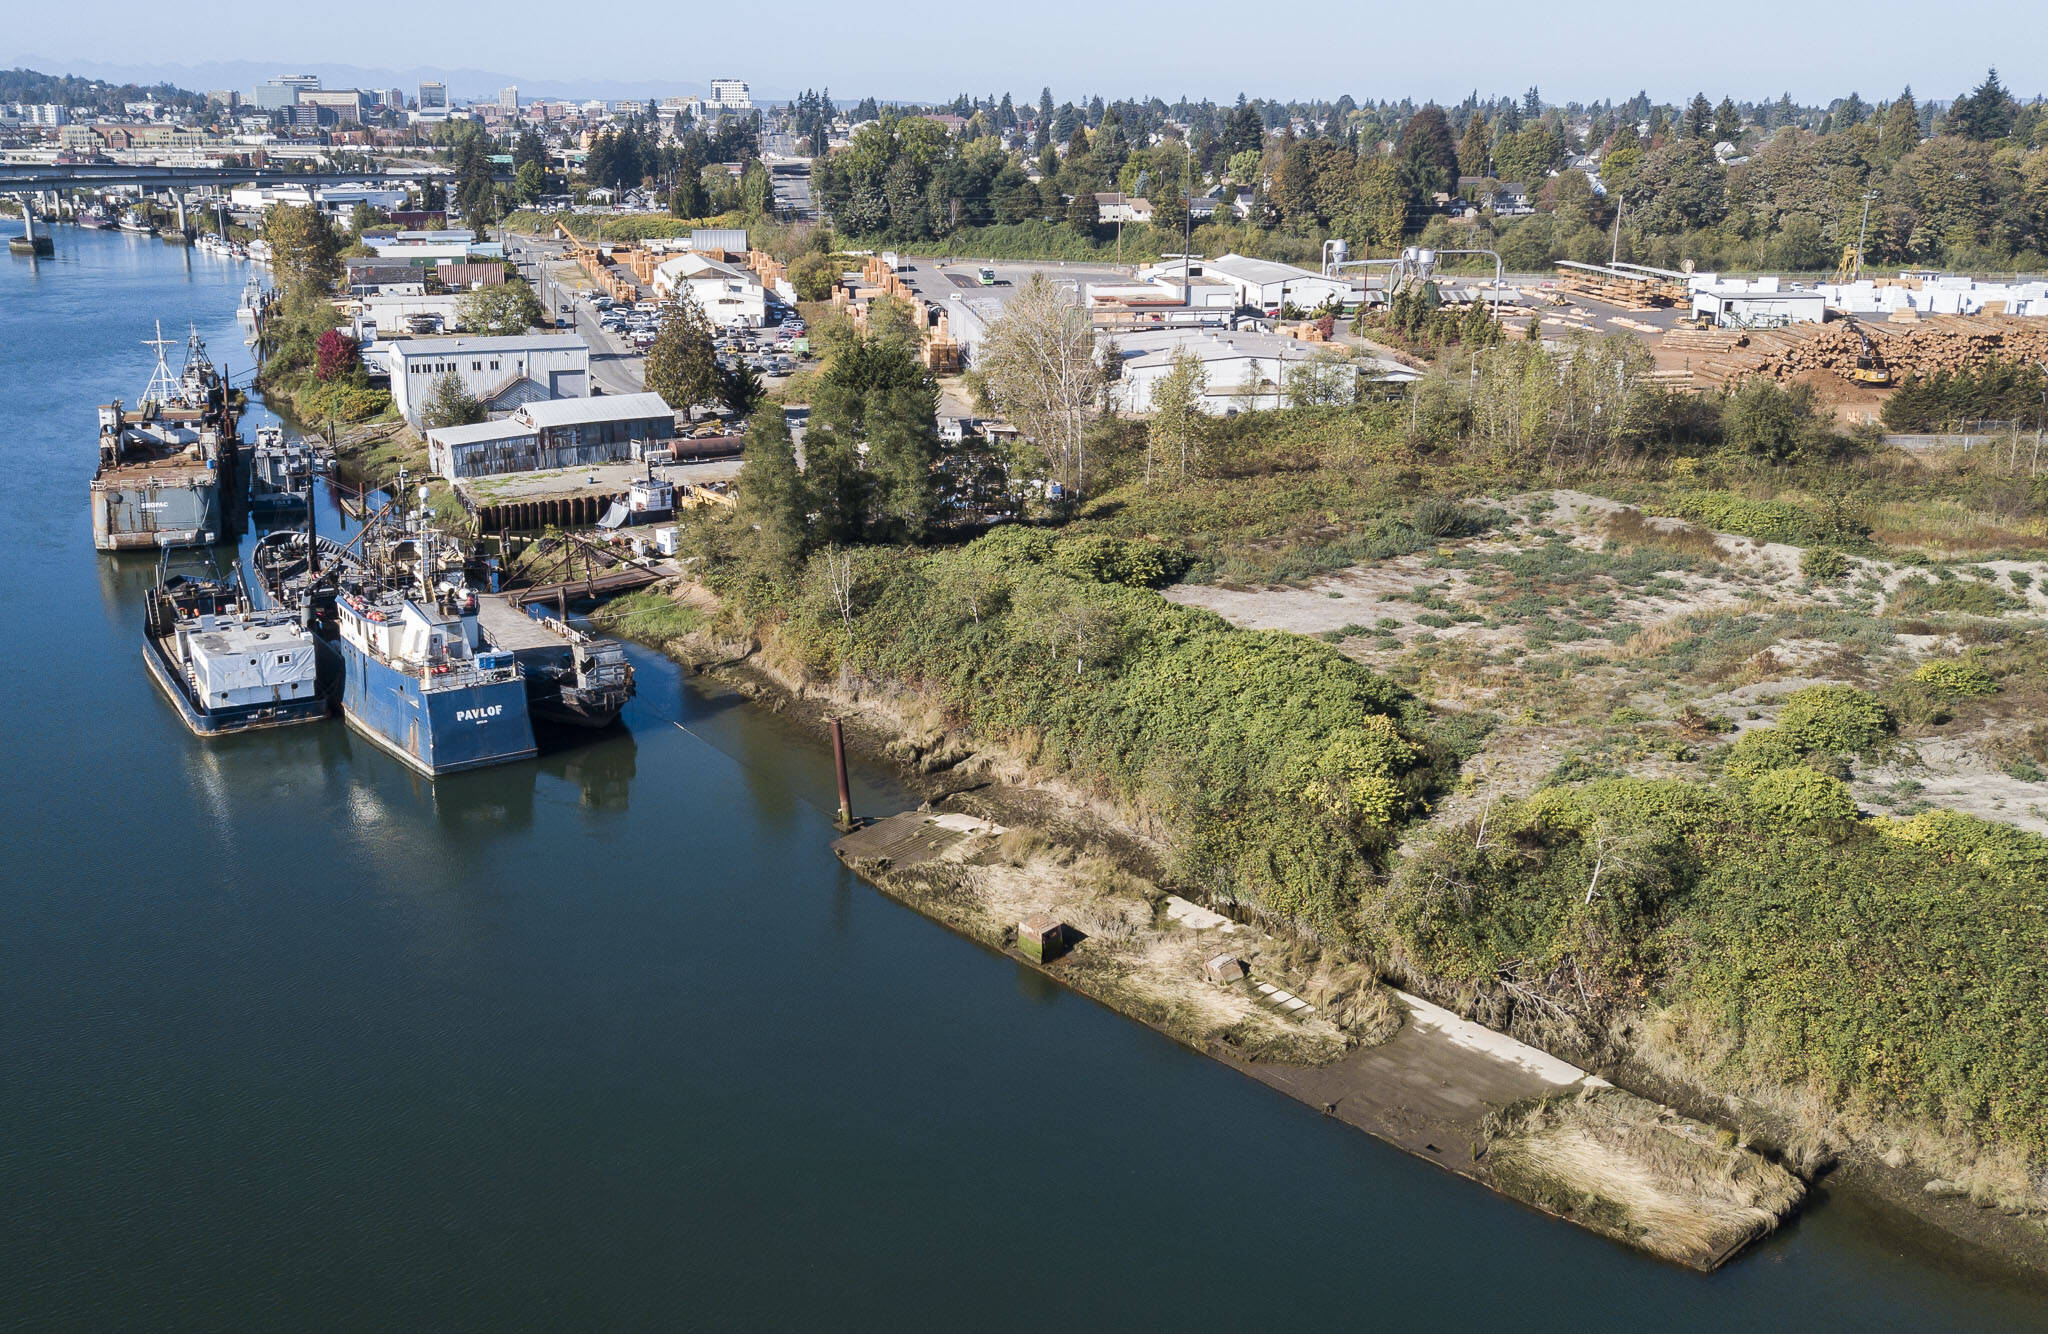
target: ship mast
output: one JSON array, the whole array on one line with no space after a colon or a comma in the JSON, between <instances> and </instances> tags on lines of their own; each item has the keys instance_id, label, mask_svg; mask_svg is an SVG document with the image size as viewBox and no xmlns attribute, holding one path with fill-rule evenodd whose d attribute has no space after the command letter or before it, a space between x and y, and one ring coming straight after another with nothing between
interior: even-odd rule
<instances>
[{"instance_id":1,"label":"ship mast","mask_svg":"<svg viewBox=\"0 0 2048 1334\"><path fill-rule=\"evenodd\" d=\"M174 342L163 337L160 318L156 323L156 338L142 341L144 346L154 347L156 354L156 367L138 405L145 410L149 404L167 405L176 399L178 382L168 366L166 351Z\"/></svg>"}]
</instances>

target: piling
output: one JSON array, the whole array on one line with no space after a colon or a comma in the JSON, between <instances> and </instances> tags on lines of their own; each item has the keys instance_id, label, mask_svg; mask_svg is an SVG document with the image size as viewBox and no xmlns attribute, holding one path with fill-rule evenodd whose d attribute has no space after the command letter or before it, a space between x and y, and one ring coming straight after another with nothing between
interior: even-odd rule
<instances>
[{"instance_id":1,"label":"piling","mask_svg":"<svg viewBox=\"0 0 2048 1334\"><path fill-rule=\"evenodd\" d=\"M850 793L841 719L835 717L830 720L830 726L839 800L838 825L842 830L851 830L854 826L850 800Z\"/></svg>"}]
</instances>

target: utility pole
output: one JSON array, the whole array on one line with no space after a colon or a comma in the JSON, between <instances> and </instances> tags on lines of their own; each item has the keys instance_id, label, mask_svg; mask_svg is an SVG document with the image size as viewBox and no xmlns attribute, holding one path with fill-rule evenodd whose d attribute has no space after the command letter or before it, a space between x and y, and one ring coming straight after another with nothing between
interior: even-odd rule
<instances>
[{"instance_id":1,"label":"utility pole","mask_svg":"<svg viewBox=\"0 0 2048 1334\"><path fill-rule=\"evenodd\" d=\"M1615 196L1616 202L1616 216L1613 231L1613 236L1610 261L1610 266L1618 262L1618 250L1619 232L1623 210L1625 206L1625 198L1617 191Z\"/></svg>"},{"instance_id":2,"label":"utility pole","mask_svg":"<svg viewBox=\"0 0 2048 1334\"><path fill-rule=\"evenodd\" d=\"M1851 277L1852 282L1859 280L1864 254L1864 248L1870 204L1879 195L1876 190L1864 192L1862 214Z\"/></svg>"}]
</instances>

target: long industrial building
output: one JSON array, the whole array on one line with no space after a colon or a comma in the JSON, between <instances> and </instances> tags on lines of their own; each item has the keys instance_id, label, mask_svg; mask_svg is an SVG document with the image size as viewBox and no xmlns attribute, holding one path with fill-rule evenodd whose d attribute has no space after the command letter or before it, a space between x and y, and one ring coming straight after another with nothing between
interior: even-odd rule
<instances>
[{"instance_id":1,"label":"long industrial building","mask_svg":"<svg viewBox=\"0 0 2048 1334\"><path fill-rule=\"evenodd\" d=\"M580 467L636 460L675 437L675 414L658 393L647 392L527 403L504 419L427 431L430 467L449 481L524 472Z\"/></svg>"}]
</instances>

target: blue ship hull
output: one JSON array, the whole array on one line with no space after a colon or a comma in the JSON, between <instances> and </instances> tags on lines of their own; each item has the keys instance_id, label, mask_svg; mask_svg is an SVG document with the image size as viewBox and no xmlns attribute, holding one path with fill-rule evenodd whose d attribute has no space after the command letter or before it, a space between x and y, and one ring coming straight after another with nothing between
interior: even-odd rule
<instances>
[{"instance_id":1,"label":"blue ship hull","mask_svg":"<svg viewBox=\"0 0 2048 1334\"><path fill-rule=\"evenodd\" d=\"M528 713L524 681L516 678L446 689L424 690L418 678L396 670L342 637L338 644L344 663L343 710L346 721L360 733L429 778L534 757L536 748Z\"/></svg>"}]
</instances>

